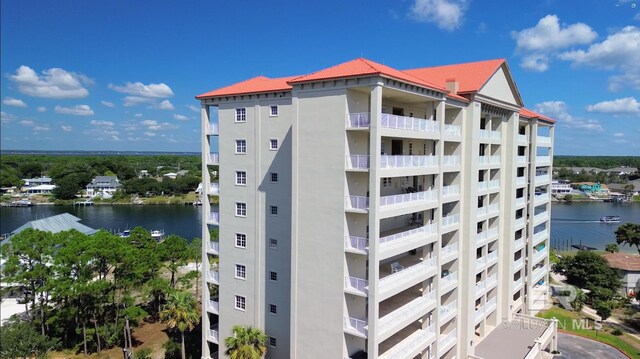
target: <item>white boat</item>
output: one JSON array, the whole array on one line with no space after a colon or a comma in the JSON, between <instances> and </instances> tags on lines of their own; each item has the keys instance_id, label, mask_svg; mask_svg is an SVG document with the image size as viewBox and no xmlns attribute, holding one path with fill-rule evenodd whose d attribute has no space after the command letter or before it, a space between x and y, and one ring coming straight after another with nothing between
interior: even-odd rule
<instances>
[{"instance_id":1,"label":"white boat","mask_svg":"<svg viewBox=\"0 0 640 359\"><path fill-rule=\"evenodd\" d=\"M620 216L605 216L600 219L600 222L605 223L617 223L621 222Z\"/></svg>"},{"instance_id":2,"label":"white boat","mask_svg":"<svg viewBox=\"0 0 640 359\"><path fill-rule=\"evenodd\" d=\"M150 233L152 238L153 238L157 241L161 241L164 237L165 234L163 230L152 230Z\"/></svg>"}]
</instances>

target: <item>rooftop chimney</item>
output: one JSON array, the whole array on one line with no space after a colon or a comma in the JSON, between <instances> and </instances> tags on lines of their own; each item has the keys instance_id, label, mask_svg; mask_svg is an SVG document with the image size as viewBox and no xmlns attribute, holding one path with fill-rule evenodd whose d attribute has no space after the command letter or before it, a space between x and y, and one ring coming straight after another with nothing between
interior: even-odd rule
<instances>
[{"instance_id":1,"label":"rooftop chimney","mask_svg":"<svg viewBox=\"0 0 640 359\"><path fill-rule=\"evenodd\" d=\"M455 94L457 94L459 89L459 84L455 78L449 78L445 80L446 82L446 89L452 93Z\"/></svg>"}]
</instances>

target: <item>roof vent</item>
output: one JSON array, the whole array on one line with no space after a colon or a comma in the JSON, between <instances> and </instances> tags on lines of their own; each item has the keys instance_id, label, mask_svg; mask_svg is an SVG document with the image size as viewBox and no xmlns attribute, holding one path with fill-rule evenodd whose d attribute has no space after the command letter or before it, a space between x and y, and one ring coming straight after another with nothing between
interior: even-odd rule
<instances>
[{"instance_id":1,"label":"roof vent","mask_svg":"<svg viewBox=\"0 0 640 359\"><path fill-rule=\"evenodd\" d=\"M452 93L455 94L457 94L459 89L459 84L455 78L448 78L445 80L446 84L446 89Z\"/></svg>"}]
</instances>

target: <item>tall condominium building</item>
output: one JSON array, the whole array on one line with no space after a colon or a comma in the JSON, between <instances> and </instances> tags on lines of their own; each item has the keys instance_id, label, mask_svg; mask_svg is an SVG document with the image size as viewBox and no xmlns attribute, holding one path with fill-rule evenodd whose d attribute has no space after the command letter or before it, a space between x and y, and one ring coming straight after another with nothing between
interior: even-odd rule
<instances>
[{"instance_id":1,"label":"tall condominium building","mask_svg":"<svg viewBox=\"0 0 640 359\"><path fill-rule=\"evenodd\" d=\"M224 339L232 335L233 325L256 326L267 334L268 358L468 358L534 358L546 347L554 348L556 323L529 317L543 308L548 298L550 193L554 120L524 108L522 100L505 59L402 71L361 58L306 75L280 78L257 77L196 96L202 106L202 151L204 187L202 236L205 273L203 277L203 358L224 357ZM213 181L211 166L219 166L219 182ZM207 197L219 193L219 206L211 205ZM219 225L219 238L210 237L211 227ZM217 139L219 153L210 152Z\"/></svg>"}]
</instances>

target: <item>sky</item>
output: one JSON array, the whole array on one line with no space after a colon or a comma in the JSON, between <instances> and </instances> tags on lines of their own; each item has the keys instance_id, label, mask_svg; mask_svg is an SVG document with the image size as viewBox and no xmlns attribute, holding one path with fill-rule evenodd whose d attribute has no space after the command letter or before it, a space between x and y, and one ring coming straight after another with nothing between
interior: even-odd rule
<instances>
[{"instance_id":1,"label":"sky","mask_svg":"<svg viewBox=\"0 0 640 359\"><path fill-rule=\"evenodd\" d=\"M198 94L259 75L274 77L307 74L360 56L400 69L505 58L527 107L556 119L555 155L640 155L640 0L578 0L506 1L454 0L195 1L144 0L128 1L59 0L1 0L1 121L0 150L200 151L200 120Z\"/></svg>"}]
</instances>

